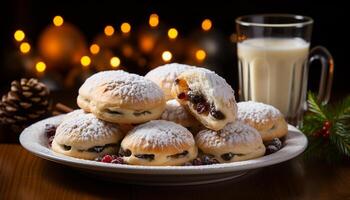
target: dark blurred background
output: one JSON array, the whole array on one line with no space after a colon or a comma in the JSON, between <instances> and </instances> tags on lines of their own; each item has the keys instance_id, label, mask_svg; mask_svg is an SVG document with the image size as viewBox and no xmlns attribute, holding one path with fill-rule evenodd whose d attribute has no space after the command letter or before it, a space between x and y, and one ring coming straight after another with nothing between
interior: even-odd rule
<instances>
[{"instance_id":1,"label":"dark blurred background","mask_svg":"<svg viewBox=\"0 0 350 200\"><path fill-rule=\"evenodd\" d=\"M166 62L162 57L163 51L170 51L172 55L171 62L180 62L212 68L227 79L236 90L238 86L237 75L237 62L235 45L232 40L235 29L234 19L241 15L263 13L287 13L311 16L315 21L311 45L325 45L333 55L335 62L335 73L332 99L338 99L350 93L348 74L349 31L349 7L340 1L334 1L268 0L224 1L138 1L134 0L118 1L44 1L12 0L0 5L1 21L0 50L1 54L0 67L0 76L1 92L8 90L11 81L26 76L35 76L47 83L55 90L61 90L74 91L86 77L94 72L111 68L109 61L113 56L117 56L120 62L116 68L124 69L144 75L150 69ZM53 37L62 37L63 44L72 42L85 48L81 49L74 47L79 59L63 57L67 62L54 62L43 55L40 49L50 48L44 44ZM52 19L57 15L63 16L64 25L73 24L62 33L47 33L48 26L52 26ZM19 29L23 30L25 34L25 40L31 47L29 53L24 54L19 51L21 42L14 41L14 32ZM316 91L319 79L319 68L315 63L310 70L310 88ZM154 28L149 28L149 18L152 13L159 15L159 25ZM101 48L99 56L93 55L89 52L89 46L96 42ZM116 33L108 39L103 33L104 29L108 25L112 25ZM125 35L120 32L120 25L124 22L128 22L131 26L131 31ZM78 61L82 55L88 55L92 62L86 68ZM202 30L201 25L204 19L211 19L212 25L209 31ZM176 39L169 39L166 32L172 27L176 28L178 35ZM46 68L44 72L36 72L35 67L39 61L44 61ZM147 37L155 40L153 48L147 52ZM196 57L198 50L204 50L205 58L200 54ZM68 49L66 54L73 54Z\"/></svg>"}]
</instances>

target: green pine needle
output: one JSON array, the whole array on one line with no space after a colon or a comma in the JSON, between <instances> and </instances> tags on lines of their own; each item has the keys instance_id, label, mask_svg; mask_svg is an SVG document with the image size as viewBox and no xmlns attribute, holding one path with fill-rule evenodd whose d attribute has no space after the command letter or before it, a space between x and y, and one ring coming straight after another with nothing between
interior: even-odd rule
<instances>
[{"instance_id":1,"label":"green pine needle","mask_svg":"<svg viewBox=\"0 0 350 200\"><path fill-rule=\"evenodd\" d=\"M304 154L306 158L312 158L323 159L329 161L341 160L340 159L345 156L350 158L350 96L346 98L341 102L333 106L329 105L322 105L317 99L316 95L310 92L308 94L308 112L306 112L301 129L304 133L308 137L309 143L308 147ZM331 125L329 137L325 137L315 134L321 131L323 126L327 120Z\"/></svg>"}]
</instances>

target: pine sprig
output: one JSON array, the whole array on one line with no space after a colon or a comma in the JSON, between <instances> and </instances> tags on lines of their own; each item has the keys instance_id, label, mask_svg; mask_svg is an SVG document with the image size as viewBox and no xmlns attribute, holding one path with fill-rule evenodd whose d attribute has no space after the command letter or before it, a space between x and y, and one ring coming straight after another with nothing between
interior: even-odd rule
<instances>
[{"instance_id":1,"label":"pine sprig","mask_svg":"<svg viewBox=\"0 0 350 200\"><path fill-rule=\"evenodd\" d=\"M308 110L305 115L301 129L307 136L309 141L308 147L304 154L306 158L313 158L324 159L328 161L333 161L338 160L345 156L350 158L350 125L349 127L350 119L350 96L346 98L341 102L333 106L327 105L322 105L321 103L313 93L309 92L308 95Z\"/></svg>"}]
</instances>

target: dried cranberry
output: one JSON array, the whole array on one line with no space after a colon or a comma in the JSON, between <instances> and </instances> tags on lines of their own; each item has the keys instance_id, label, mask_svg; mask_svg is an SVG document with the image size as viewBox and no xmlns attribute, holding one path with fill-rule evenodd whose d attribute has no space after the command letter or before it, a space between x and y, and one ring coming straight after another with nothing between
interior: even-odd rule
<instances>
[{"instance_id":1,"label":"dried cranberry","mask_svg":"<svg viewBox=\"0 0 350 200\"><path fill-rule=\"evenodd\" d=\"M189 101L190 101L195 104L202 102L206 101L205 100L204 97L200 94L196 93L192 91L189 91L187 94Z\"/></svg>"},{"instance_id":2,"label":"dried cranberry","mask_svg":"<svg viewBox=\"0 0 350 200\"><path fill-rule=\"evenodd\" d=\"M209 107L207 103L205 102L201 102L197 104L196 107L196 111L200 114L208 111L208 107Z\"/></svg>"},{"instance_id":3,"label":"dried cranberry","mask_svg":"<svg viewBox=\"0 0 350 200\"><path fill-rule=\"evenodd\" d=\"M221 120L225 118L225 115L220 111L216 110L214 105L211 105L210 108L210 114L215 118Z\"/></svg>"},{"instance_id":4,"label":"dried cranberry","mask_svg":"<svg viewBox=\"0 0 350 200\"><path fill-rule=\"evenodd\" d=\"M101 162L110 163L112 162L113 158L111 155L107 155L103 156L103 158L101 160Z\"/></svg>"},{"instance_id":5,"label":"dried cranberry","mask_svg":"<svg viewBox=\"0 0 350 200\"><path fill-rule=\"evenodd\" d=\"M183 92L181 93L177 96L179 100L180 99L186 99L187 97L187 95Z\"/></svg>"},{"instance_id":6,"label":"dried cranberry","mask_svg":"<svg viewBox=\"0 0 350 200\"><path fill-rule=\"evenodd\" d=\"M113 157L113 161L112 159L111 163L116 164L124 164L124 162L123 158L119 157L117 157L111 156Z\"/></svg>"},{"instance_id":7,"label":"dried cranberry","mask_svg":"<svg viewBox=\"0 0 350 200\"><path fill-rule=\"evenodd\" d=\"M223 154L222 153L221 158L226 161L229 161L236 155L230 152L228 153Z\"/></svg>"},{"instance_id":8,"label":"dried cranberry","mask_svg":"<svg viewBox=\"0 0 350 200\"><path fill-rule=\"evenodd\" d=\"M53 137L55 135L56 129L57 127L55 125L51 124L45 124L45 133L48 138Z\"/></svg>"}]
</instances>

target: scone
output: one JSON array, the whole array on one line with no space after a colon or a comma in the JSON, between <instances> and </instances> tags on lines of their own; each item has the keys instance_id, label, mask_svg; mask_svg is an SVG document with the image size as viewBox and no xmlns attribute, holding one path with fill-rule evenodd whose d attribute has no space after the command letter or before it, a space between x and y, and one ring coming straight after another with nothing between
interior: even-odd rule
<instances>
[{"instance_id":1,"label":"scone","mask_svg":"<svg viewBox=\"0 0 350 200\"><path fill-rule=\"evenodd\" d=\"M260 132L262 137L263 141L269 141L275 138L280 138L284 136L288 133L288 125L284 118L283 114L276 108L270 105L265 104L251 101L246 102L238 102L238 113L237 118L247 124L253 127Z\"/></svg>"},{"instance_id":2,"label":"scone","mask_svg":"<svg viewBox=\"0 0 350 200\"><path fill-rule=\"evenodd\" d=\"M165 104L164 94L160 88L153 82L141 76L119 70L117 71L109 71L111 79L107 77L105 81L96 81L87 80L87 82L95 85L88 96L89 98L88 111L90 111L98 118L109 122L125 124L136 124L146 122L153 119L158 119L164 110ZM103 79L106 75L101 76ZM88 88L93 86L83 87ZM81 96L80 92L78 96ZM87 90L85 89L81 91ZM82 106L83 110L84 106Z\"/></svg>"},{"instance_id":3,"label":"scone","mask_svg":"<svg viewBox=\"0 0 350 200\"><path fill-rule=\"evenodd\" d=\"M52 143L52 147L53 151L69 156L84 159L89 159L91 160L103 155L108 154L117 153L119 148L119 144L124 135L118 127L118 125L102 121L97 118L92 114L80 113L82 114L76 114L75 117L69 117L63 120L63 122L57 127L55 136Z\"/></svg>"},{"instance_id":4,"label":"scone","mask_svg":"<svg viewBox=\"0 0 350 200\"><path fill-rule=\"evenodd\" d=\"M85 81L79 89L79 94L77 98L77 103L80 108L87 112L90 112L90 103L93 93L97 86L108 83L108 82L113 80L117 80L121 77L128 74L127 72L120 70L111 70L107 71L104 71L97 73L94 74L85 80Z\"/></svg>"},{"instance_id":5,"label":"scone","mask_svg":"<svg viewBox=\"0 0 350 200\"><path fill-rule=\"evenodd\" d=\"M194 117L192 115L187 109L185 106L180 104L177 100L173 99L174 100L168 100L166 103L165 109L160 118L160 119L174 122L181 125L185 127L189 130L194 134L196 134L199 130L204 129L204 128L200 122Z\"/></svg>"},{"instance_id":6,"label":"scone","mask_svg":"<svg viewBox=\"0 0 350 200\"><path fill-rule=\"evenodd\" d=\"M120 154L122 155L125 162L132 165L163 166L181 165L197 157L197 148L192 134L185 128L173 122L162 120L155 120L142 124L136 127L126 135L121 144Z\"/></svg>"},{"instance_id":7,"label":"scone","mask_svg":"<svg viewBox=\"0 0 350 200\"><path fill-rule=\"evenodd\" d=\"M247 160L263 156L265 152L265 147L263 143L262 139L259 133L253 128L241 122L237 121L236 122L227 124L222 130L218 131L208 130L210 129L203 130L198 133L195 138L198 148L204 153L212 156L222 163L240 161Z\"/></svg>"},{"instance_id":8,"label":"scone","mask_svg":"<svg viewBox=\"0 0 350 200\"><path fill-rule=\"evenodd\" d=\"M163 90L165 97L166 100L174 99L174 98L171 93L172 86L177 76L181 73L187 70L194 68L193 66L185 65L186 64L170 63L172 64L168 64L161 66L160 66L148 72L144 77L154 82Z\"/></svg>"},{"instance_id":9,"label":"scone","mask_svg":"<svg viewBox=\"0 0 350 200\"><path fill-rule=\"evenodd\" d=\"M203 68L194 68L186 71L180 74L175 81L172 89L172 93L180 103L187 106L192 114L207 128L215 130L221 130L227 123L235 121L237 109L236 100L235 102L234 92L230 85L221 77L214 72Z\"/></svg>"}]
</instances>

